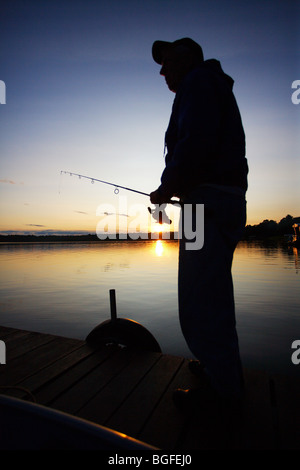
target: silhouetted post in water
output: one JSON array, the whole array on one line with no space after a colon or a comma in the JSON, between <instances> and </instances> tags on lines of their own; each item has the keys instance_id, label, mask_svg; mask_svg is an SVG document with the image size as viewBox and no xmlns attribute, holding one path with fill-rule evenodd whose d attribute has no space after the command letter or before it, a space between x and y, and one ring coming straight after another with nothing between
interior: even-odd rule
<instances>
[{"instance_id":1,"label":"silhouetted post in water","mask_svg":"<svg viewBox=\"0 0 300 470\"><path fill-rule=\"evenodd\" d=\"M115 289L111 289L109 292L110 296L110 300L111 318L112 322L116 322L117 318L116 300Z\"/></svg>"},{"instance_id":2,"label":"silhouetted post in water","mask_svg":"<svg viewBox=\"0 0 300 470\"><path fill-rule=\"evenodd\" d=\"M177 404L182 405L194 397L195 404L202 404L201 398L214 395L218 401L239 399L243 392L243 378L235 320L234 296L231 270L234 250L244 230L246 219L246 199L248 165L245 156L245 135L238 107L232 89L234 80L223 72L219 61L214 59L204 60L202 47L188 37L173 42L155 41L152 48L153 59L161 65L160 74L165 78L168 88L176 94L165 139L166 148L165 167L161 177L161 186L150 194L152 204L163 204L174 196L180 198L182 219L179 258L178 294L179 302L179 315L182 332L192 353L200 362L191 362L191 372L201 375L206 386L196 391L177 390L174 395ZM195 219L199 205L204 205L204 245L199 247L189 241L185 223L191 216Z\"/></svg>"}]
</instances>

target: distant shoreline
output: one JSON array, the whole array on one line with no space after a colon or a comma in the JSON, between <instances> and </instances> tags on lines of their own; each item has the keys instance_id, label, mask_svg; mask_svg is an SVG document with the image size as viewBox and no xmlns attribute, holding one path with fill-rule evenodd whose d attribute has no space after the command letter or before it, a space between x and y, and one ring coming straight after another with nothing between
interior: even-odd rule
<instances>
[{"instance_id":1,"label":"distant shoreline","mask_svg":"<svg viewBox=\"0 0 300 470\"><path fill-rule=\"evenodd\" d=\"M0 235L0 244L4 244L31 243L86 243L84 242L93 243L98 243L130 241L144 241L167 240L178 240L177 234L171 233L168 238L164 237L161 233L157 234L143 234L137 239L135 239L128 234L119 236L117 234L115 238L100 239L97 235L90 234L88 235Z\"/></svg>"},{"instance_id":2,"label":"distant shoreline","mask_svg":"<svg viewBox=\"0 0 300 470\"><path fill-rule=\"evenodd\" d=\"M0 244L25 243L55 243L94 242L98 243L118 241L140 241L171 240L178 240L178 232L159 232L154 233L139 233L139 238L134 238L138 234L117 234L112 239L112 234L108 234L106 239L101 239L95 234L43 234L20 234L14 233L0 234ZM267 219L256 225L247 225L244 230L241 240L245 241L260 240L271 240L284 241L294 233L293 224L300 223L300 217L294 217L288 215L277 223L276 221Z\"/></svg>"},{"instance_id":3,"label":"distant shoreline","mask_svg":"<svg viewBox=\"0 0 300 470\"><path fill-rule=\"evenodd\" d=\"M154 237L133 239L128 237L127 239L118 239L120 238L113 239L109 238L102 240L95 236L88 237L86 236L79 237L81 236L0 236L0 246L9 245L23 245L60 244L76 244L87 243L94 244L132 242L148 242L160 240L165 241L170 241L179 242L178 238L164 238L161 236L153 238ZM248 237L242 237L240 241L249 242L261 241L270 242L286 243L286 237L280 236L268 236L262 237L250 236Z\"/></svg>"}]
</instances>

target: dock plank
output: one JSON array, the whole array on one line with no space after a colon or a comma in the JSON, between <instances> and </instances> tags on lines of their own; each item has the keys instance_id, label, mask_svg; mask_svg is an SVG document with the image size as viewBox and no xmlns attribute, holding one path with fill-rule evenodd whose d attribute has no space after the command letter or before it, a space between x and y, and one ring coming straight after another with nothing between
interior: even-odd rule
<instances>
[{"instance_id":1,"label":"dock plank","mask_svg":"<svg viewBox=\"0 0 300 470\"><path fill-rule=\"evenodd\" d=\"M15 359L22 356L28 352L30 352L42 345L46 344L54 340L51 335L41 335L37 333L29 333L29 332L24 335L18 337L13 340L6 342L7 348L7 362L10 362Z\"/></svg>"},{"instance_id":2,"label":"dock plank","mask_svg":"<svg viewBox=\"0 0 300 470\"><path fill-rule=\"evenodd\" d=\"M166 355L162 355L159 360L132 392L119 408L106 423L108 427L124 433L136 438L146 423L158 403L161 396L165 391L174 376L182 363L183 359Z\"/></svg>"},{"instance_id":3,"label":"dock plank","mask_svg":"<svg viewBox=\"0 0 300 470\"><path fill-rule=\"evenodd\" d=\"M59 375L39 389L36 393L36 397L39 403L55 408L55 400L66 392L91 371L102 364L102 362L107 360L115 352L109 348L108 349L97 351L75 364L64 373Z\"/></svg>"},{"instance_id":4,"label":"dock plank","mask_svg":"<svg viewBox=\"0 0 300 470\"><path fill-rule=\"evenodd\" d=\"M18 336L23 335L29 333L25 330L17 329L9 327L1 326L0 327L0 339L2 340L6 339L7 341L10 336Z\"/></svg>"},{"instance_id":5,"label":"dock plank","mask_svg":"<svg viewBox=\"0 0 300 470\"><path fill-rule=\"evenodd\" d=\"M112 354L104 361L86 374L77 381L56 399L48 404L52 407L56 409L65 411L72 414L76 414L87 402L96 395L98 391L113 379L128 363L134 357L135 353L126 351L121 351L120 350Z\"/></svg>"},{"instance_id":6,"label":"dock plank","mask_svg":"<svg viewBox=\"0 0 300 470\"><path fill-rule=\"evenodd\" d=\"M18 383L19 386L24 388L29 391L34 395L38 389L46 386L52 380L64 373L82 360L91 355L93 352L90 347L83 342L78 342L79 344L75 346L74 350L68 351L66 355L62 355L53 363L47 366ZM22 398L21 390L19 393L14 396Z\"/></svg>"},{"instance_id":7,"label":"dock plank","mask_svg":"<svg viewBox=\"0 0 300 470\"><path fill-rule=\"evenodd\" d=\"M300 379L297 377L285 377L277 375L274 375L270 378L273 385L273 391L274 395L273 400L274 412L275 416L274 417L277 428L278 447L284 450L291 450L299 448L300 438L300 409L299 405L300 389Z\"/></svg>"},{"instance_id":8,"label":"dock plank","mask_svg":"<svg viewBox=\"0 0 300 470\"><path fill-rule=\"evenodd\" d=\"M154 410L141 432L138 434L138 438L154 446L157 446L164 450L176 450L182 438L182 434L185 434L190 417L186 414L176 409L172 398L174 390L178 388L186 389L195 387L199 385L198 379L192 374L188 368L188 360L184 360L173 379L162 396L158 405Z\"/></svg>"},{"instance_id":9,"label":"dock plank","mask_svg":"<svg viewBox=\"0 0 300 470\"><path fill-rule=\"evenodd\" d=\"M275 432L271 399L270 381L267 373L263 371L245 370L246 398L244 408L244 425L241 437L243 447L256 450L271 450L275 448Z\"/></svg>"},{"instance_id":10,"label":"dock plank","mask_svg":"<svg viewBox=\"0 0 300 470\"><path fill-rule=\"evenodd\" d=\"M61 356L63 352L67 352L76 344L76 340L69 339L58 337L53 337L49 342L47 337L46 342L41 341L41 344L24 354L15 358L10 361L8 360L5 368L1 369L0 380L0 385L17 385L22 380L55 361L59 357ZM35 344L39 343L38 338Z\"/></svg>"},{"instance_id":11,"label":"dock plank","mask_svg":"<svg viewBox=\"0 0 300 470\"><path fill-rule=\"evenodd\" d=\"M185 452L188 450L223 450L226 448L224 440L224 436L225 436L220 416L219 409L216 405L215 401L213 399L210 401L206 400L206 401L199 402L199 406L187 412L188 418L185 428L185 432L181 434L181 439L178 445L178 450Z\"/></svg>"},{"instance_id":12,"label":"dock plank","mask_svg":"<svg viewBox=\"0 0 300 470\"><path fill-rule=\"evenodd\" d=\"M135 356L132 361L123 369L84 406L79 410L78 416L95 422L104 425L108 422L113 413L118 409L128 396L158 360L161 354L157 353L144 352Z\"/></svg>"},{"instance_id":13,"label":"dock plank","mask_svg":"<svg viewBox=\"0 0 300 470\"><path fill-rule=\"evenodd\" d=\"M4 329L0 327L0 339L5 341L6 345L11 342L18 338L23 337L29 334L29 332L21 330L8 329Z\"/></svg>"}]
</instances>

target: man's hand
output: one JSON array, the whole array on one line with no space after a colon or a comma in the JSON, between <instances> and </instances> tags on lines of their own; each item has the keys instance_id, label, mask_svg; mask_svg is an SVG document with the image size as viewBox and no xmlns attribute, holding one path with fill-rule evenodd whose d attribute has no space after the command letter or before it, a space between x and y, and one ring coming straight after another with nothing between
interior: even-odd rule
<instances>
[{"instance_id":1,"label":"man's hand","mask_svg":"<svg viewBox=\"0 0 300 470\"><path fill-rule=\"evenodd\" d=\"M150 193L150 200L152 204L156 204L160 205L166 202L167 202L162 196L159 190L158 189L153 192Z\"/></svg>"}]
</instances>

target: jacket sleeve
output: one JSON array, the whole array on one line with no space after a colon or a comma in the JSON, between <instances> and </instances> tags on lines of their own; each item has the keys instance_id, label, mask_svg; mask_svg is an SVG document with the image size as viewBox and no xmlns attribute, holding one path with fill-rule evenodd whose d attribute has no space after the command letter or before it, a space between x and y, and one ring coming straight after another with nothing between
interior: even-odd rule
<instances>
[{"instance_id":1,"label":"jacket sleeve","mask_svg":"<svg viewBox=\"0 0 300 470\"><path fill-rule=\"evenodd\" d=\"M179 194L196 181L201 179L213 163L212 155L216 153L219 131L221 120L221 105L219 97L220 93L215 88L213 82L205 76L200 80L184 82L178 92L175 98L169 127L167 133L170 127L171 139L174 142L166 157L166 165L161 178L161 185L159 189L162 194L167 197L171 197Z\"/></svg>"}]
</instances>

